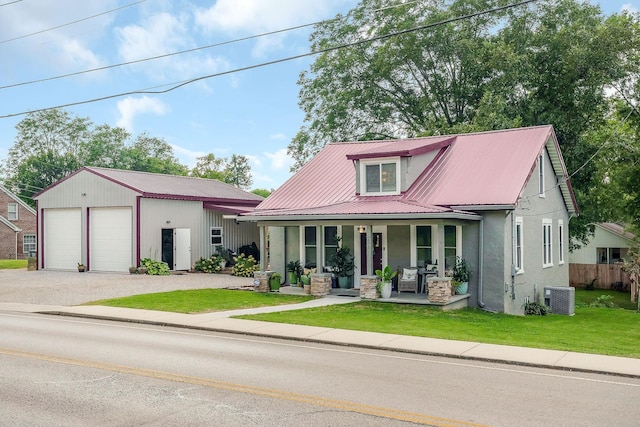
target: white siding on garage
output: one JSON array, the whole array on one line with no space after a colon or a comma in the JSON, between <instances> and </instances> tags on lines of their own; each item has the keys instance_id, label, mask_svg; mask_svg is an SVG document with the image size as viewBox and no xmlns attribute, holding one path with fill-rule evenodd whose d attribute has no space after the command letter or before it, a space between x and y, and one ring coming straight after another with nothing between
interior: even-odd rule
<instances>
[{"instance_id":1,"label":"white siding on garage","mask_svg":"<svg viewBox=\"0 0 640 427\"><path fill-rule=\"evenodd\" d=\"M81 218L81 209L44 209L44 268L49 269L73 269L77 268L77 264L82 261L81 256L81 237L82 233Z\"/></svg>"},{"instance_id":2,"label":"white siding on garage","mask_svg":"<svg viewBox=\"0 0 640 427\"><path fill-rule=\"evenodd\" d=\"M133 263L132 258L132 208L127 207L123 208L90 208L90 246L89 257L90 270L94 271L117 272L126 272Z\"/></svg>"}]
</instances>

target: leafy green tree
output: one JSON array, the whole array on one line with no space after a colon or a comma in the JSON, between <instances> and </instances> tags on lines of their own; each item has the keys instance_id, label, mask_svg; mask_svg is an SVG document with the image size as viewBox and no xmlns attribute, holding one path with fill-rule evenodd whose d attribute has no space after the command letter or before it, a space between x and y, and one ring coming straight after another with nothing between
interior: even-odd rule
<instances>
[{"instance_id":1,"label":"leafy green tree","mask_svg":"<svg viewBox=\"0 0 640 427\"><path fill-rule=\"evenodd\" d=\"M267 198L272 192L272 190L262 189L255 189L250 192L252 193L258 195L264 198Z\"/></svg>"},{"instance_id":2,"label":"leafy green tree","mask_svg":"<svg viewBox=\"0 0 640 427\"><path fill-rule=\"evenodd\" d=\"M1 169L4 183L24 201L33 205L32 195L83 166L95 166L182 175L187 174L187 168L179 163L173 155L173 148L163 140L143 134L131 142L131 135L121 128L113 128L107 125L94 126L90 119L77 117L64 110L53 109L29 114L16 126L17 132L14 144L10 149Z\"/></svg>"},{"instance_id":3,"label":"leafy green tree","mask_svg":"<svg viewBox=\"0 0 640 427\"><path fill-rule=\"evenodd\" d=\"M241 155L237 155L233 154L226 164L224 172L225 175L224 182L233 185L238 188L247 190L252 184L252 176L248 157Z\"/></svg>"},{"instance_id":4,"label":"leafy green tree","mask_svg":"<svg viewBox=\"0 0 640 427\"><path fill-rule=\"evenodd\" d=\"M203 178L214 179L224 182L224 170L226 162L225 158L218 158L212 153L197 158L197 162L195 166L191 171L191 176Z\"/></svg>"}]
</instances>

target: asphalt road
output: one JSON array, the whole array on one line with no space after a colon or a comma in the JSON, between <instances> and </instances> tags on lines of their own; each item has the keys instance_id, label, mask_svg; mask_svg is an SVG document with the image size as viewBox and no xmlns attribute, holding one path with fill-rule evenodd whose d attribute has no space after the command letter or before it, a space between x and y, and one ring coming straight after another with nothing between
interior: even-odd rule
<instances>
[{"instance_id":1,"label":"asphalt road","mask_svg":"<svg viewBox=\"0 0 640 427\"><path fill-rule=\"evenodd\" d=\"M591 374L575 373L317 344L112 322L17 313L0 313L0 425L215 425L234 426L257 425L299 426L304 425L394 425L591 426L636 426L640 417L640 380Z\"/></svg>"}]
</instances>

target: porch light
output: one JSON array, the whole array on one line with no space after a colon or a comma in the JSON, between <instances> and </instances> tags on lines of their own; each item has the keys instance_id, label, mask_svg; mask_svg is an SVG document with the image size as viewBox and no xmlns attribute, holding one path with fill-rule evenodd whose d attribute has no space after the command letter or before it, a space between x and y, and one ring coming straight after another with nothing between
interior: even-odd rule
<instances>
[{"instance_id":1,"label":"porch light","mask_svg":"<svg viewBox=\"0 0 640 427\"><path fill-rule=\"evenodd\" d=\"M366 229L367 228L363 225L359 225L357 229L360 234L361 234L365 233Z\"/></svg>"}]
</instances>

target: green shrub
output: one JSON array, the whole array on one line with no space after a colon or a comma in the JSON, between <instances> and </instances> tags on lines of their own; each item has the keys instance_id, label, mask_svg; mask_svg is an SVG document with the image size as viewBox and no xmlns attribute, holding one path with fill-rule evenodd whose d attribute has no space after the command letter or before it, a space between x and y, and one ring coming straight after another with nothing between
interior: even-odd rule
<instances>
[{"instance_id":1,"label":"green shrub","mask_svg":"<svg viewBox=\"0 0 640 427\"><path fill-rule=\"evenodd\" d=\"M600 295L594 301L589 304L590 307L608 308L612 308L616 307L616 304L612 301L614 296L610 295Z\"/></svg>"},{"instance_id":2,"label":"green shrub","mask_svg":"<svg viewBox=\"0 0 640 427\"><path fill-rule=\"evenodd\" d=\"M545 315L549 314L550 310L549 307L544 304L539 303L535 302L529 302L524 305L524 311L525 315Z\"/></svg>"},{"instance_id":3,"label":"green shrub","mask_svg":"<svg viewBox=\"0 0 640 427\"><path fill-rule=\"evenodd\" d=\"M254 272L260 268L255 259L252 255L246 256L244 254L240 254L240 255L234 258L235 264L232 268L232 275L243 277L253 277Z\"/></svg>"},{"instance_id":4,"label":"green shrub","mask_svg":"<svg viewBox=\"0 0 640 427\"><path fill-rule=\"evenodd\" d=\"M208 258L200 258L200 260L196 261L194 269L197 271L208 273L219 273L222 269L220 263L225 259L219 255L213 255Z\"/></svg>"},{"instance_id":5,"label":"green shrub","mask_svg":"<svg viewBox=\"0 0 640 427\"><path fill-rule=\"evenodd\" d=\"M169 266L165 262L159 261L154 260L150 258L144 258L140 260L141 266L147 268L147 274L150 275L162 275L162 276L170 274Z\"/></svg>"}]
</instances>

